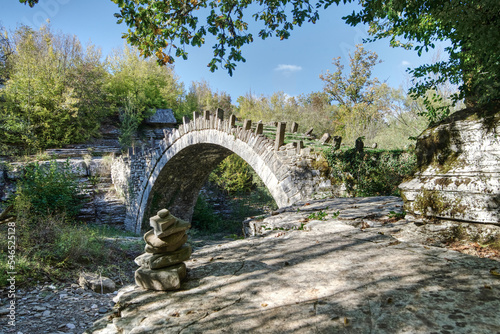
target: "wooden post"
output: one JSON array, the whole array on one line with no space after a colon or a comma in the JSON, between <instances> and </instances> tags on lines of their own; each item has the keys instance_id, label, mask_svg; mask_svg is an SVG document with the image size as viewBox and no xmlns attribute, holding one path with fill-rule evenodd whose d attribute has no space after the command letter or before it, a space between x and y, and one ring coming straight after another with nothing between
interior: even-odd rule
<instances>
[{"instance_id":1,"label":"wooden post","mask_svg":"<svg viewBox=\"0 0 500 334\"><path fill-rule=\"evenodd\" d=\"M206 110L204 112L204 118L205 120L209 120L210 118L210 111Z\"/></svg>"},{"instance_id":2,"label":"wooden post","mask_svg":"<svg viewBox=\"0 0 500 334\"><path fill-rule=\"evenodd\" d=\"M280 147L284 144L285 132L286 126L286 122L279 122L277 128L275 143L275 150L278 151Z\"/></svg>"},{"instance_id":3,"label":"wooden post","mask_svg":"<svg viewBox=\"0 0 500 334\"><path fill-rule=\"evenodd\" d=\"M298 124L295 122L293 122L291 126L291 131L292 133L296 133L298 130Z\"/></svg>"}]
</instances>

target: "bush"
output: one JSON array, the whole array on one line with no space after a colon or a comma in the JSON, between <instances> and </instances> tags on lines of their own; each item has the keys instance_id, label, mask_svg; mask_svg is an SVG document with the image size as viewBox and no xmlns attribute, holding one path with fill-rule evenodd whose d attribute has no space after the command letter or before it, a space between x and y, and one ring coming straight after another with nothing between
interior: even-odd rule
<instances>
[{"instance_id":1,"label":"bush","mask_svg":"<svg viewBox=\"0 0 500 334\"><path fill-rule=\"evenodd\" d=\"M406 178L410 177L413 173L416 166L416 157L414 153L400 150L377 150L363 151L359 152L352 148L344 151L340 150L333 151L326 154L327 161L332 169L333 174L337 176L338 183L344 183L347 191L350 196L376 196L399 195L398 185Z\"/></svg>"},{"instance_id":2,"label":"bush","mask_svg":"<svg viewBox=\"0 0 500 334\"><path fill-rule=\"evenodd\" d=\"M31 217L42 217L54 215L63 215L69 218L75 217L78 213L81 207L82 201L80 187L77 177L72 171L68 160L62 165L53 160L47 165L41 165L37 162L26 165L23 176L18 180L14 201L14 205L16 212L19 217L25 217L29 221Z\"/></svg>"},{"instance_id":3,"label":"bush","mask_svg":"<svg viewBox=\"0 0 500 334\"><path fill-rule=\"evenodd\" d=\"M92 263L96 260L105 256L107 249L97 235L85 226L77 225L74 221L82 203L81 191L76 174L72 172L68 159L63 165L54 160L47 164L41 165L37 162L26 165L23 176L19 179L13 203L17 218L15 223L16 243L16 270L23 281L30 279L45 279L44 275L60 277L66 274L61 269L81 263ZM6 268L7 244L1 240L0 245L0 269ZM0 275L0 286L5 284L5 277Z\"/></svg>"},{"instance_id":4,"label":"bush","mask_svg":"<svg viewBox=\"0 0 500 334\"><path fill-rule=\"evenodd\" d=\"M53 279L64 279L75 274L71 269L77 269L83 266L92 267L97 263L105 265L109 262L108 258L113 251L102 236L99 229L89 226L69 222L65 215L47 215L43 217L21 217L16 220L16 235L17 239L15 265L18 283L22 285L34 280L40 280L44 281L49 277ZM0 240L0 287L5 286L7 277L1 274L8 271L8 245L6 240ZM5 226L0 226L2 233L6 232Z\"/></svg>"}]
</instances>

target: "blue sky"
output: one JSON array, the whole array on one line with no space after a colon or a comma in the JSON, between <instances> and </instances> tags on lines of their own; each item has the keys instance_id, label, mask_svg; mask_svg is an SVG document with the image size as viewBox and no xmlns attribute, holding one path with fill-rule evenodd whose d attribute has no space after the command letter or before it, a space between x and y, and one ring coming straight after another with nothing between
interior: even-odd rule
<instances>
[{"instance_id":1,"label":"blue sky","mask_svg":"<svg viewBox=\"0 0 500 334\"><path fill-rule=\"evenodd\" d=\"M361 43L363 38L367 37L367 27L363 26L351 27L345 24L341 17L353 11L355 5L342 5L338 7L332 6L320 13L320 20L315 24L308 24L295 28L288 40L281 41L276 38L269 38L263 41L255 38L255 42L242 48L246 63L239 63L231 78L224 69L211 73L207 66L212 57L212 49L210 43L201 48L188 48L189 56L188 60L177 59L175 63L175 72L188 88L192 81L207 80L213 90L224 91L230 94L234 104L238 96L245 95L250 91L255 95L270 95L274 92L282 91L289 95L294 96L322 90L323 85L318 76L328 69L333 70L332 58L341 57L346 66L348 62L348 53L354 51L355 45ZM0 23L8 29L13 29L19 24L25 24L37 29L49 19L54 30L69 34L77 35L82 43L90 42L101 47L104 55L125 44L121 36L127 29L125 25L118 25L113 14L119 11L117 5L108 0L42 0L33 9L14 0L2 0L0 15ZM406 68L429 62L434 52L420 57L413 51L390 48L388 40L366 44L365 48L376 52L383 62L375 67L374 76L394 87L398 87L408 81L409 76L405 72ZM248 18L250 24L252 19Z\"/></svg>"}]
</instances>

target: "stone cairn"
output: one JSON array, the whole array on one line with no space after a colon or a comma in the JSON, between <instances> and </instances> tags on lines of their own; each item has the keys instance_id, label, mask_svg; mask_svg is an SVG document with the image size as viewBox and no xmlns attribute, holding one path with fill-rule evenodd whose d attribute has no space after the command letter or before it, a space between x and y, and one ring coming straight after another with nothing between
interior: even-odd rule
<instances>
[{"instance_id":1,"label":"stone cairn","mask_svg":"<svg viewBox=\"0 0 500 334\"><path fill-rule=\"evenodd\" d=\"M150 224L153 229L144 234L144 239L146 243L145 249L145 253L139 256L135 259L135 263L141 267L135 273L135 280L136 284L145 289L162 291L179 289L181 282L186 276L186 266L184 262L191 256L192 248L185 244L187 240L186 230L191 227L190 223L179 219L174 216L166 209L159 210L156 216L150 218Z\"/></svg>"}]
</instances>

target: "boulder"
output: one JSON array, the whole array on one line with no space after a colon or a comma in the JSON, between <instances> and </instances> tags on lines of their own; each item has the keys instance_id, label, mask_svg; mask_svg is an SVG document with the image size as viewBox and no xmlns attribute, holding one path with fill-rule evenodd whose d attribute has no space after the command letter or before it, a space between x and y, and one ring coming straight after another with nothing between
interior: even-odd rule
<instances>
[{"instance_id":1,"label":"boulder","mask_svg":"<svg viewBox=\"0 0 500 334\"><path fill-rule=\"evenodd\" d=\"M189 245L185 245L179 249L175 251L161 254L156 254L146 253L139 256L134 260L137 265L147 269L157 269L166 267L174 265L182 262L188 260L192 253L192 249Z\"/></svg>"},{"instance_id":2,"label":"boulder","mask_svg":"<svg viewBox=\"0 0 500 334\"><path fill-rule=\"evenodd\" d=\"M114 282L110 279L106 277L97 274L91 273L81 273L79 279L79 284L82 288L86 288L90 289L95 292L100 293L110 293L116 291L116 286Z\"/></svg>"},{"instance_id":3,"label":"boulder","mask_svg":"<svg viewBox=\"0 0 500 334\"><path fill-rule=\"evenodd\" d=\"M151 290L164 291L171 290L175 290L180 288L181 282L186 276L186 267L184 263L182 263L166 268L153 270L141 267L135 272L135 281L137 285L145 289Z\"/></svg>"}]
</instances>

